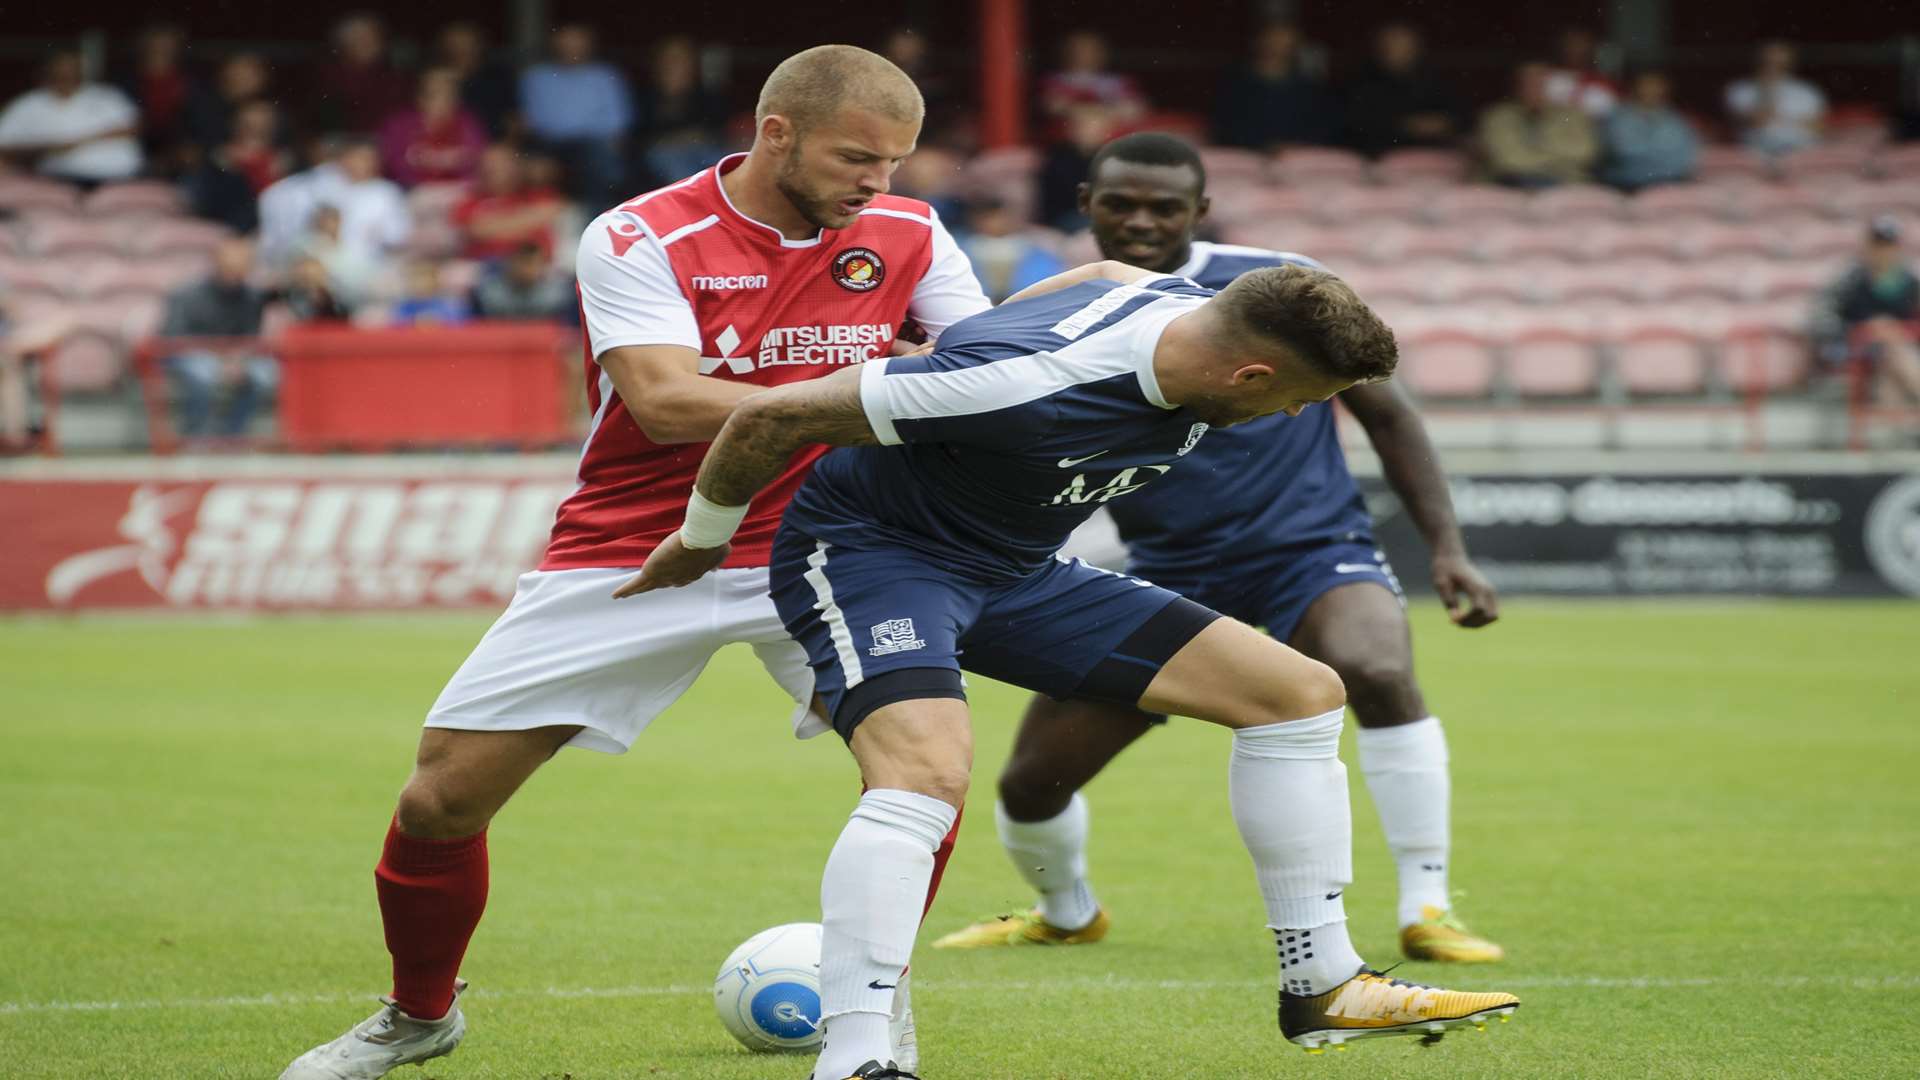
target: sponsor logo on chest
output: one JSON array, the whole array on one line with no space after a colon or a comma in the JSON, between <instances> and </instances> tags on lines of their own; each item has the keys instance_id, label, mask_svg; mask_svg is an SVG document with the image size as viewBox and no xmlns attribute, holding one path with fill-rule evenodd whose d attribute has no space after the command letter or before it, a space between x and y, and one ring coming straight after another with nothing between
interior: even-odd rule
<instances>
[{"instance_id":1,"label":"sponsor logo on chest","mask_svg":"<svg viewBox=\"0 0 1920 1080\"><path fill-rule=\"evenodd\" d=\"M724 366L733 374L747 374L757 369L784 366L837 366L857 364L886 354L894 335L894 326L883 323L785 326L768 329L750 351L742 349L743 339L731 323L711 340L718 355L702 356L700 366L701 374L712 374Z\"/></svg>"}]
</instances>

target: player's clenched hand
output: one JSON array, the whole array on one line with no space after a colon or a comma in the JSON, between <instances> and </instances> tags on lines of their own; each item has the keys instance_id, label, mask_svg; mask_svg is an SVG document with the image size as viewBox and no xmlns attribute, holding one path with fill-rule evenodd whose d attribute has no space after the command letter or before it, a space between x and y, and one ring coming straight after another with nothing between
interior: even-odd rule
<instances>
[{"instance_id":1,"label":"player's clenched hand","mask_svg":"<svg viewBox=\"0 0 1920 1080\"><path fill-rule=\"evenodd\" d=\"M1435 556L1432 565L1432 577L1435 589L1446 607L1453 622L1464 628L1478 628L1493 623L1498 617L1498 597L1496 588L1463 556Z\"/></svg>"},{"instance_id":2,"label":"player's clenched hand","mask_svg":"<svg viewBox=\"0 0 1920 1080\"><path fill-rule=\"evenodd\" d=\"M622 584L612 595L619 599L661 588L681 587L692 583L718 566L730 552L730 543L713 548L688 549L682 544L680 533L676 529L648 557L639 573Z\"/></svg>"},{"instance_id":3,"label":"player's clenched hand","mask_svg":"<svg viewBox=\"0 0 1920 1080\"><path fill-rule=\"evenodd\" d=\"M931 352L935 347L932 341L917 343L905 339L895 338L890 347L890 355L897 357L919 355Z\"/></svg>"}]
</instances>

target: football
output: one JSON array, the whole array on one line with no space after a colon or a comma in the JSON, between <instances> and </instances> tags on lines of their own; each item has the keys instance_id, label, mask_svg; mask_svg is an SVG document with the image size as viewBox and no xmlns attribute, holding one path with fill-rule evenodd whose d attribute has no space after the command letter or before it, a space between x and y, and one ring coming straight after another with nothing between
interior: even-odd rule
<instances>
[{"instance_id":1,"label":"football","mask_svg":"<svg viewBox=\"0 0 1920 1080\"><path fill-rule=\"evenodd\" d=\"M819 923L795 923L773 927L751 937L729 955L714 980L714 1003L722 1023L737 1040L753 1051L766 1052L811 1050L821 1042L819 981L822 929Z\"/></svg>"}]
</instances>

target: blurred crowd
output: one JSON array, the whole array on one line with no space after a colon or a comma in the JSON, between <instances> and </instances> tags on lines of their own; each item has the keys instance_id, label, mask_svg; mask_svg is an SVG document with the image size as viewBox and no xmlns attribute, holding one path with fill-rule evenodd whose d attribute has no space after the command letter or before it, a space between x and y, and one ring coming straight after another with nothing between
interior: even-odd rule
<instances>
[{"instance_id":1,"label":"blurred crowd","mask_svg":"<svg viewBox=\"0 0 1920 1080\"><path fill-rule=\"evenodd\" d=\"M638 73L602 59L592 27L558 26L537 62L513 66L474 23L446 25L414 65L401 66L377 15L342 17L319 66L292 68L253 50L206 55L176 26L152 26L101 72L88 71L79 51L48 56L38 86L0 108L0 172L55 178L85 190L141 178L173 184L187 213L231 230L206 277L171 294L160 332L169 336L260 335L263 322L347 320L363 325L451 324L481 318L575 321L570 270L573 243L588 216L628 196L691 173L751 138L740 97L692 38L659 39ZM1035 236L1035 223L1071 234L1083 228L1078 191L1094 149L1118 133L1167 125L1208 144L1279 156L1304 148L1337 147L1371 158L1419 148L1467 154L1483 181L1525 191L1598 182L1629 193L1694 177L1705 141L1729 137L1769 161L1816 147L1841 119L1817 85L1798 74L1794 46L1774 41L1757 48L1751 73L1726 85L1721 101L1677 105L1665 72L1615 70L1594 33L1574 27L1559 36L1553 60L1518 63L1507 97L1475 107L1448 72L1429 62L1418 28L1401 22L1379 27L1368 61L1351 72L1332 72L1327 53L1290 24L1270 23L1251 35L1246 57L1222 76L1210 116L1157 111L1136 77L1115 68L1101 34L1081 30L1060 39L1056 66L1037 78L1034 121L1040 153L1030 192L986 192L957 182L975 148L969 102L929 61L929 39L912 28L896 28L876 45L917 79L929 103L922 148L896 176L896 190L930 200L948 221L996 299L1062 268L1067 247ZM189 352L169 359L187 434L242 433L272 389L272 363L263 356L215 357ZM22 412L17 338L0 351L0 439L18 438ZM1898 316L1912 276L1897 257L1862 285ZM1893 106L1879 118L1897 134L1914 135L1914 118Z\"/></svg>"}]
</instances>

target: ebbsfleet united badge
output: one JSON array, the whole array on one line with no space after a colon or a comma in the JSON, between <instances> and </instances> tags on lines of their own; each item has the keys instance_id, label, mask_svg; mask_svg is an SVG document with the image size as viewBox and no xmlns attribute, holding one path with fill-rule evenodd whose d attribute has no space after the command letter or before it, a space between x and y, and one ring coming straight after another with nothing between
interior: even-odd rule
<instances>
[{"instance_id":1,"label":"ebbsfleet united badge","mask_svg":"<svg viewBox=\"0 0 1920 1080\"><path fill-rule=\"evenodd\" d=\"M836 255L831 264L830 273L833 280L843 288L856 292L870 291L882 283L885 276L884 264L876 252L865 247L854 247L842 251Z\"/></svg>"}]
</instances>

